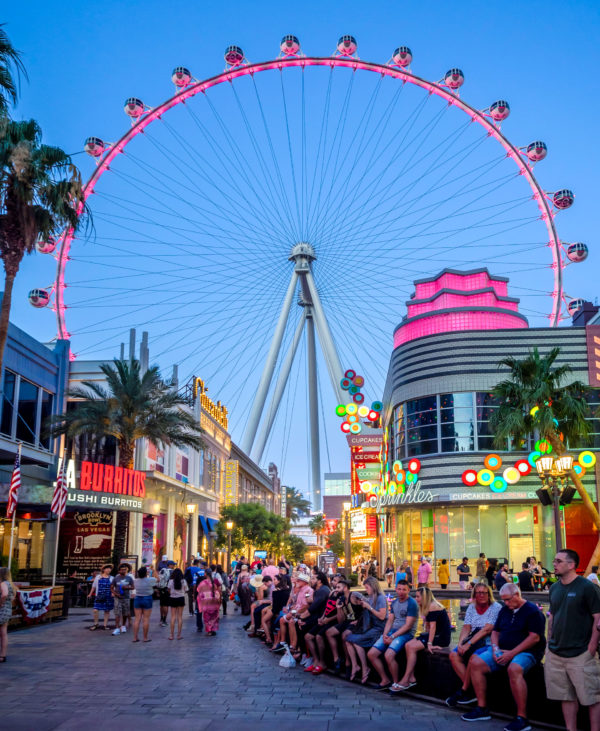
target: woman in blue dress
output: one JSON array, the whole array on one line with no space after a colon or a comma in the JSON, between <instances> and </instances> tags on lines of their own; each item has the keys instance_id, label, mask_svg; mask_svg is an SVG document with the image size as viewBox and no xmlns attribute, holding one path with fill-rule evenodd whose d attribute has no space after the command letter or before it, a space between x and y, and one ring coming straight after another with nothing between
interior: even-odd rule
<instances>
[{"instance_id":1,"label":"woman in blue dress","mask_svg":"<svg viewBox=\"0 0 600 731\"><path fill-rule=\"evenodd\" d=\"M100 574L95 577L89 596L90 597L95 596L93 608L94 623L89 629L92 631L100 629L106 630L107 629L110 612L114 607L114 599L111 590L111 586L113 579L111 572L113 568L112 564L107 564L102 567ZM104 612L104 619L102 627L98 623L100 610Z\"/></svg>"}]
</instances>

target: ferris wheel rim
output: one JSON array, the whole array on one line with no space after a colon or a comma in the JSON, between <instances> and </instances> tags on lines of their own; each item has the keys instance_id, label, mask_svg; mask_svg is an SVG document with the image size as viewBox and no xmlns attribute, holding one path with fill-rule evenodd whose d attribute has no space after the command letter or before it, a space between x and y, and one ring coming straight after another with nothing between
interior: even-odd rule
<instances>
[{"instance_id":1,"label":"ferris wheel rim","mask_svg":"<svg viewBox=\"0 0 600 731\"><path fill-rule=\"evenodd\" d=\"M471 117L472 121L477 122L505 149L507 154L517 165L530 186L548 233L554 274L554 288L551 294L553 303L550 315L550 327L558 327L563 299L561 242L554 222L554 212L546 194L537 179L531 166L527 164L519 148L512 143L495 123L482 111L472 106L439 82L432 82L395 65L365 61L356 57L336 56L321 57L313 56L291 56L267 61L238 65L206 79L191 83L158 105L145 112L102 156L96 168L83 186L83 200L78 213L83 213L83 204L94 191L96 185L103 175L110 170L110 164L138 134L142 133L151 123L161 119L163 114L189 99L225 82L264 71L323 66L346 68L355 71L368 71L409 83L437 96ZM74 233L72 228L61 235L54 288L58 339L70 339L66 324L64 294L65 285L64 277Z\"/></svg>"}]
</instances>

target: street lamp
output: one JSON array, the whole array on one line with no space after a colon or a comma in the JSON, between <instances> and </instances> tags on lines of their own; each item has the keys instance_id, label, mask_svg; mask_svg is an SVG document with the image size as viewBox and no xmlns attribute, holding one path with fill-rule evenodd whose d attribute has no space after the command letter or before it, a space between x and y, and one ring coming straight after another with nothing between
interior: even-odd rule
<instances>
[{"instance_id":1,"label":"street lamp","mask_svg":"<svg viewBox=\"0 0 600 731\"><path fill-rule=\"evenodd\" d=\"M573 457L569 455L558 457L551 455L545 455L536 461L536 468L543 487L535 492L543 505L553 505L555 528L556 552L562 551L562 531L560 517L559 505L566 505L571 502L575 493L575 488L568 485L568 477L573 465Z\"/></svg>"},{"instance_id":2,"label":"street lamp","mask_svg":"<svg viewBox=\"0 0 600 731\"><path fill-rule=\"evenodd\" d=\"M192 540L192 518L195 512L196 508L196 504L192 503L188 503L186 506L188 514L188 558L193 561Z\"/></svg>"},{"instance_id":3,"label":"street lamp","mask_svg":"<svg viewBox=\"0 0 600 731\"><path fill-rule=\"evenodd\" d=\"M344 546L345 560L346 578L350 579L351 567L351 557L350 534L350 516L351 502L343 502L344 518Z\"/></svg>"},{"instance_id":4,"label":"street lamp","mask_svg":"<svg viewBox=\"0 0 600 731\"><path fill-rule=\"evenodd\" d=\"M232 530L234 526L234 522L230 520L225 523L227 534L228 541L227 558L227 573L229 574L231 571L231 552Z\"/></svg>"}]
</instances>

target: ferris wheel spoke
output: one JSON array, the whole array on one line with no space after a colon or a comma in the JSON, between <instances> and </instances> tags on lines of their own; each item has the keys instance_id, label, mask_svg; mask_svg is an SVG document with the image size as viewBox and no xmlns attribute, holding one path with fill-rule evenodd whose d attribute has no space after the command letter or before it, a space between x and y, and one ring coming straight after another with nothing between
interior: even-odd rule
<instances>
[{"instance_id":1,"label":"ferris wheel spoke","mask_svg":"<svg viewBox=\"0 0 600 731\"><path fill-rule=\"evenodd\" d=\"M295 205L298 222L298 241L303 240L302 221L302 217L297 187L296 174L294 163L294 156L292 150L292 145L288 115L288 110L282 72L280 72L280 84L283 106L284 114L290 166L292 183L294 195Z\"/></svg>"}]
</instances>

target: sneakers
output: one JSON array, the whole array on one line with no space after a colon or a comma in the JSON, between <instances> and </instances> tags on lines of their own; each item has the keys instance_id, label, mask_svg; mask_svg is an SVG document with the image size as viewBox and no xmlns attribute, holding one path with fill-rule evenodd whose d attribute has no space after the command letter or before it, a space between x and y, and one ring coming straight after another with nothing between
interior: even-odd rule
<instances>
[{"instance_id":1,"label":"sneakers","mask_svg":"<svg viewBox=\"0 0 600 731\"><path fill-rule=\"evenodd\" d=\"M126 627L124 626L123 625L120 629L121 634L122 633L126 633L127 631Z\"/></svg>"},{"instance_id":2,"label":"sneakers","mask_svg":"<svg viewBox=\"0 0 600 731\"><path fill-rule=\"evenodd\" d=\"M484 721L491 720L491 716L486 708L476 706L475 708L461 716L462 720L471 722Z\"/></svg>"},{"instance_id":3,"label":"sneakers","mask_svg":"<svg viewBox=\"0 0 600 731\"><path fill-rule=\"evenodd\" d=\"M120 635L121 631L121 629L120 628L116 628L112 633L113 637L114 636Z\"/></svg>"},{"instance_id":4,"label":"sneakers","mask_svg":"<svg viewBox=\"0 0 600 731\"><path fill-rule=\"evenodd\" d=\"M276 653L282 652L285 651L285 648L283 644L282 643L278 643L277 646L271 649L271 652Z\"/></svg>"},{"instance_id":5,"label":"sneakers","mask_svg":"<svg viewBox=\"0 0 600 731\"><path fill-rule=\"evenodd\" d=\"M469 705L476 702L476 698L472 693L465 691L461 688L456 692L446 699L446 704L450 707L455 707L458 705Z\"/></svg>"},{"instance_id":6,"label":"sneakers","mask_svg":"<svg viewBox=\"0 0 600 731\"><path fill-rule=\"evenodd\" d=\"M529 721L525 718L521 716L518 716L506 726L504 727L504 731L530 731L531 727Z\"/></svg>"}]
</instances>

